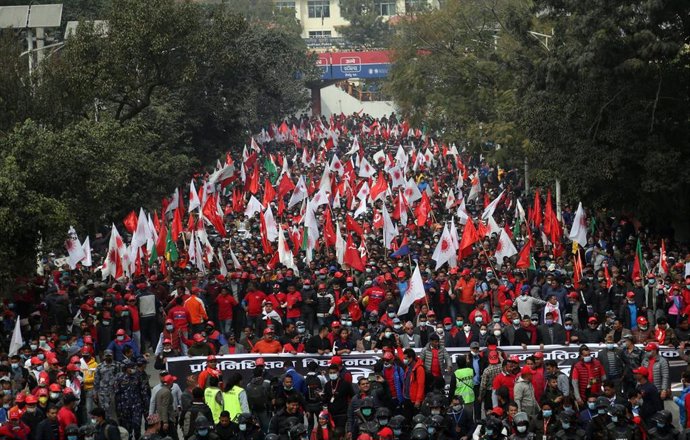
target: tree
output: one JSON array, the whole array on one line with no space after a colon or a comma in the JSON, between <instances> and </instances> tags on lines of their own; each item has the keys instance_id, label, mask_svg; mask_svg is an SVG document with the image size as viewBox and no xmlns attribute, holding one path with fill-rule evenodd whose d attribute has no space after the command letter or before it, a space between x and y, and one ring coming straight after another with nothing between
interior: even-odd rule
<instances>
[{"instance_id":1,"label":"tree","mask_svg":"<svg viewBox=\"0 0 690 440\"><path fill-rule=\"evenodd\" d=\"M341 0L340 7L342 17L348 21L349 25L336 28L350 44L358 45L369 48L380 48L388 46L391 35L391 29L388 22L380 15L378 5L381 1L373 0Z\"/></svg>"},{"instance_id":2,"label":"tree","mask_svg":"<svg viewBox=\"0 0 690 440\"><path fill-rule=\"evenodd\" d=\"M393 44L395 61L386 89L393 97L404 115L414 126L424 124L447 139L464 141L476 148L489 142L512 146L522 147L526 140L520 127L515 123L514 114L517 105L514 72L519 46L518 41L507 26L509 20L516 24L530 20L528 5L524 1L515 0L489 3L483 0L452 2L441 9L418 14L413 18L402 22Z\"/></svg>"},{"instance_id":3,"label":"tree","mask_svg":"<svg viewBox=\"0 0 690 440\"><path fill-rule=\"evenodd\" d=\"M593 1L569 2L543 0L535 2L535 10L541 11L541 19L553 27L554 34L547 49L541 46L539 57L520 74L520 121L533 143L532 160L562 178L569 193L593 205L632 211L642 218L662 226L667 219L685 217L690 209L685 194L690 187L689 103L690 67L686 43L690 37L690 3L677 1L611 1L603 3Z\"/></svg>"}]
</instances>

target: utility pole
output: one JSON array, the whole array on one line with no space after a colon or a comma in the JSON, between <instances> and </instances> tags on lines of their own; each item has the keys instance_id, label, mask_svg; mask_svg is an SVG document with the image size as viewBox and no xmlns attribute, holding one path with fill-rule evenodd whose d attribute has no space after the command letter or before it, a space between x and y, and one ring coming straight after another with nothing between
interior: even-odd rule
<instances>
[{"instance_id":1,"label":"utility pole","mask_svg":"<svg viewBox=\"0 0 690 440\"><path fill-rule=\"evenodd\" d=\"M525 156L524 163L524 179L525 195L528 195L530 190L529 179L529 169L528 160Z\"/></svg>"},{"instance_id":2,"label":"utility pole","mask_svg":"<svg viewBox=\"0 0 690 440\"><path fill-rule=\"evenodd\" d=\"M561 197L561 188L560 179L556 179L555 183L556 199L556 210L557 218L559 222L562 221Z\"/></svg>"}]
</instances>

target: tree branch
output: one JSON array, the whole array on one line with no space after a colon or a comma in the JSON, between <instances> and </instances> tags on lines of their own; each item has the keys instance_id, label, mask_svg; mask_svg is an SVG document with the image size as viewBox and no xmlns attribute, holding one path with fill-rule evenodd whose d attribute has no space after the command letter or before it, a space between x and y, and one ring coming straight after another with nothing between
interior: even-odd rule
<instances>
[{"instance_id":1,"label":"tree branch","mask_svg":"<svg viewBox=\"0 0 690 440\"><path fill-rule=\"evenodd\" d=\"M652 111L651 118L649 133L651 134L653 131L655 119L655 114L660 95L660 92L662 84L662 77L660 74L656 93Z\"/></svg>"}]
</instances>

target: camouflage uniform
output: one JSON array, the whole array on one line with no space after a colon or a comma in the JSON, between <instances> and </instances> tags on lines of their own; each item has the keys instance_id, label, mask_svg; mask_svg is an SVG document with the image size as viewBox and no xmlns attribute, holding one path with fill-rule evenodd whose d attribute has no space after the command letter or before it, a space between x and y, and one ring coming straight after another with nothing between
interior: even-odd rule
<instances>
[{"instance_id":1,"label":"camouflage uniform","mask_svg":"<svg viewBox=\"0 0 690 440\"><path fill-rule=\"evenodd\" d=\"M135 369L134 365L131 361L127 360L123 363L123 368L125 372L119 373L115 380L114 391L118 423L130 433L130 439L139 439L141 434L141 424L145 411L148 407L150 391L148 383L144 383L142 375L136 371L132 374L127 374L126 369L130 368Z\"/></svg>"},{"instance_id":2,"label":"camouflage uniform","mask_svg":"<svg viewBox=\"0 0 690 440\"><path fill-rule=\"evenodd\" d=\"M115 413L114 402L115 380L121 369L121 363L113 361L111 364L104 362L100 363L96 369L94 379L94 395L96 396L98 405L106 411L106 417L114 419L116 415Z\"/></svg>"}]
</instances>

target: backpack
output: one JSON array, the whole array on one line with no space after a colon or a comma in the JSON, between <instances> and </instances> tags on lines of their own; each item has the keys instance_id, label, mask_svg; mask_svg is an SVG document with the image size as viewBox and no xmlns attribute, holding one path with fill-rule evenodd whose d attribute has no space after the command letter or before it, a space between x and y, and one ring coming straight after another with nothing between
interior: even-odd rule
<instances>
[{"instance_id":1,"label":"backpack","mask_svg":"<svg viewBox=\"0 0 690 440\"><path fill-rule=\"evenodd\" d=\"M117 439L108 438L108 433L109 431L106 426L105 433L106 440L129 440L129 434L127 430L123 427L114 421L111 420L106 423L117 428L118 428L119 434L119 439L115 438Z\"/></svg>"},{"instance_id":2,"label":"backpack","mask_svg":"<svg viewBox=\"0 0 690 440\"><path fill-rule=\"evenodd\" d=\"M252 379L247 385L245 390L247 397L248 403L252 411L263 411L267 409L267 403L271 400L267 387L263 378L258 377Z\"/></svg>"}]
</instances>

